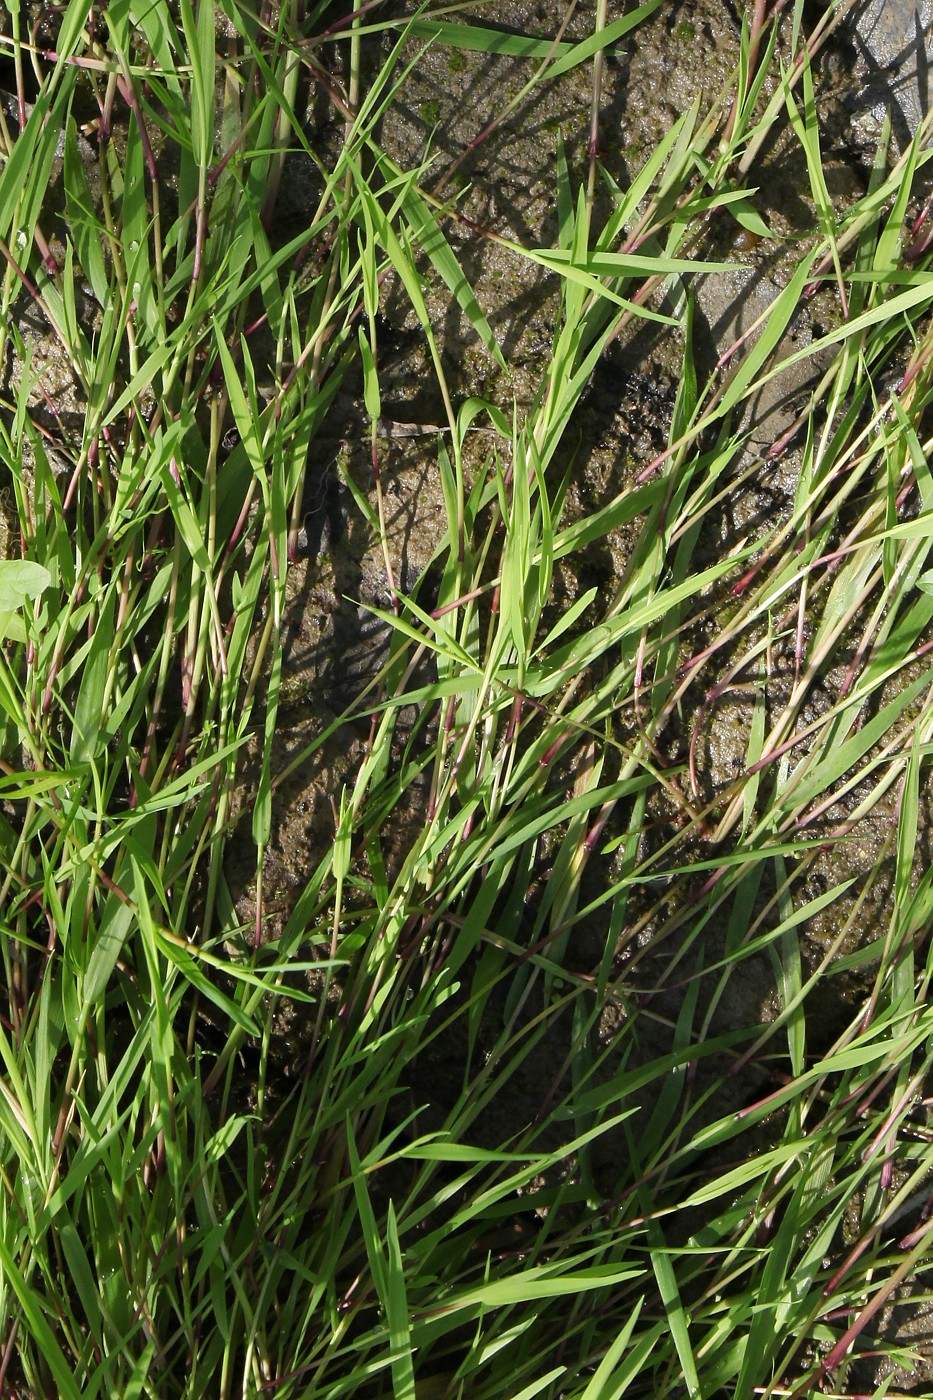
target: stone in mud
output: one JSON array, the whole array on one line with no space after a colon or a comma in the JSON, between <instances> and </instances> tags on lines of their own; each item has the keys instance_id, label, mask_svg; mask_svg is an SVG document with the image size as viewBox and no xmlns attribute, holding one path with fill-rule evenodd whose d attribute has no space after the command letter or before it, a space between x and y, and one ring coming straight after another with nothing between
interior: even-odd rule
<instances>
[{"instance_id":1,"label":"stone in mud","mask_svg":"<svg viewBox=\"0 0 933 1400\"><path fill-rule=\"evenodd\" d=\"M895 140L902 149L908 144L929 109L929 94L933 0L867 0L856 6L849 20L864 76L864 86L852 102L853 122L868 134L880 127L886 111L890 109Z\"/></svg>"}]
</instances>

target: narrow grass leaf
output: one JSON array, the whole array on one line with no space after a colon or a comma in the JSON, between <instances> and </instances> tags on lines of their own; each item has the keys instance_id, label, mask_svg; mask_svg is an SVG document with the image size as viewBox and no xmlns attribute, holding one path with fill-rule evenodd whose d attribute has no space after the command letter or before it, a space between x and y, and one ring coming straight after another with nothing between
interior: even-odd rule
<instances>
[{"instance_id":1,"label":"narrow grass leaf","mask_svg":"<svg viewBox=\"0 0 933 1400\"><path fill-rule=\"evenodd\" d=\"M715 414L717 418L730 412L757 384L761 370L780 342L798 306L816 256L814 249L800 261L787 285L774 300L767 321L753 346L741 359L729 376L726 387Z\"/></svg>"},{"instance_id":2,"label":"narrow grass leaf","mask_svg":"<svg viewBox=\"0 0 933 1400\"><path fill-rule=\"evenodd\" d=\"M109 591L98 611L97 622L82 669L80 687L75 706L69 759L76 765L92 762L100 752L105 742L103 734L103 706L113 661L111 651L113 640L114 595Z\"/></svg>"},{"instance_id":3,"label":"narrow grass leaf","mask_svg":"<svg viewBox=\"0 0 933 1400\"><path fill-rule=\"evenodd\" d=\"M55 1335L46 1320L38 1295L27 1283L4 1241L0 1237L0 1265L6 1282L16 1295L30 1330L41 1346L43 1359L53 1376L60 1400L78 1400L89 1393L75 1383L73 1363L66 1359Z\"/></svg>"},{"instance_id":4,"label":"narrow grass leaf","mask_svg":"<svg viewBox=\"0 0 933 1400\"><path fill-rule=\"evenodd\" d=\"M558 1265L545 1265L527 1269L522 1273L509 1278L493 1279L452 1299L444 1298L438 1305L441 1311L446 1312L503 1307L551 1298L569 1299L577 1294L617 1286L632 1279L644 1277L643 1269L607 1265L568 1270ZM557 1276L548 1276L560 1269Z\"/></svg>"},{"instance_id":5,"label":"narrow grass leaf","mask_svg":"<svg viewBox=\"0 0 933 1400\"><path fill-rule=\"evenodd\" d=\"M617 1400L624 1392L627 1384L618 1378L617 1369L630 1343L632 1335L641 1313L645 1300L643 1295L636 1302L631 1313L614 1342L610 1346L584 1392L579 1396L579 1400Z\"/></svg>"},{"instance_id":6,"label":"narrow grass leaf","mask_svg":"<svg viewBox=\"0 0 933 1400\"><path fill-rule=\"evenodd\" d=\"M405 1269L399 1239L394 1204L389 1201L386 1224L387 1234L386 1291L383 1301L389 1330L392 1355L393 1400L415 1400L416 1390L413 1361L413 1348L405 1281Z\"/></svg>"},{"instance_id":7,"label":"narrow grass leaf","mask_svg":"<svg viewBox=\"0 0 933 1400\"><path fill-rule=\"evenodd\" d=\"M799 784L793 786L783 798L786 803L792 797L795 806L803 807L825 791L846 773L885 736L904 712L933 681L933 669L928 669L886 704L868 721L847 739L832 746L828 752L819 755Z\"/></svg>"},{"instance_id":8,"label":"narrow grass leaf","mask_svg":"<svg viewBox=\"0 0 933 1400\"><path fill-rule=\"evenodd\" d=\"M571 52L573 46L566 42L554 45L552 41L500 31L479 25L466 25L416 16L409 23L410 32L417 37L433 40L457 49L485 54L503 54L519 58L542 59L554 54L562 55Z\"/></svg>"},{"instance_id":9,"label":"narrow grass leaf","mask_svg":"<svg viewBox=\"0 0 933 1400\"><path fill-rule=\"evenodd\" d=\"M420 246L460 307L473 329L501 369L507 372L506 362L493 332L477 301L475 294L436 217L413 186L406 193L403 208L416 244Z\"/></svg>"},{"instance_id":10,"label":"narrow grass leaf","mask_svg":"<svg viewBox=\"0 0 933 1400\"><path fill-rule=\"evenodd\" d=\"M699 1400L702 1394L693 1348L690 1340L688 1320L681 1299L671 1259L658 1226L654 1221L649 1232L651 1262L682 1370L684 1383L691 1400Z\"/></svg>"},{"instance_id":11,"label":"narrow grass leaf","mask_svg":"<svg viewBox=\"0 0 933 1400\"><path fill-rule=\"evenodd\" d=\"M553 1383L566 1375L566 1367L558 1366L547 1373L539 1379L532 1382L515 1395L514 1400L531 1400L553 1385Z\"/></svg>"},{"instance_id":12,"label":"narrow grass leaf","mask_svg":"<svg viewBox=\"0 0 933 1400\"><path fill-rule=\"evenodd\" d=\"M63 182L69 228L74 242L80 264L99 304L105 306L111 292L101 244L102 228L98 219L90 186L78 146L76 125L73 117L69 116L65 132Z\"/></svg>"},{"instance_id":13,"label":"narrow grass leaf","mask_svg":"<svg viewBox=\"0 0 933 1400\"><path fill-rule=\"evenodd\" d=\"M658 8L662 0L649 0L625 15L596 31L574 46L546 69L548 80L552 80L591 58L597 53L611 46L644 21Z\"/></svg>"},{"instance_id":14,"label":"narrow grass leaf","mask_svg":"<svg viewBox=\"0 0 933 1400\"><path fill-rule=\"evenodd\" d=\"M180 0L180 13L191 66L191 80L190 95L192 119L191 128L194 157L199 168L205 172L210 163L213 152L215 62L215 39L214 6L211 0L198 0L196 17L190 0Z\"/></svg>"},{"instance_id":15,"label":"narrow grass leaf","mask_svg":"<svg viewBox=\"0 0 933 1400\"><path fill-rule=\"evenodd\" d=\"M82 982L83 1010L84 1016L95 1006L105 990L117 961L134 924L134 910L128 902L111 892L96 927L88 934L92 941Z\"/></svg>"},{"instance_id":16,"label":"narrow grass leaf","mask_svg":"<svg viewBox=\"0 0 933 1400\"><path fill-rule=\"evenodd\" d=\"M223 1016L248 1035L257 1037L260 1033L258 1024L236 1002L226 995L201 971L196 958L177 942L168 939L156 930L160 950L187 980L219 1010Z\"/></svg>"},{"instance_id":17,"label":"narrow grass leaf","mask_svg":"<svg viewBox=\"0 0 933 1400\"><path fill-rule=\"evenodd\" d=\"M61 122L52 117L52 90L49 86L39 93L25 125L6 156L0 178L0 238L17 250L18 256L25 259L34 236L35 226L50 181L52 164L55 158L58 135L66 120L67 102L63 109L61 100L54 104L56 112L61 114ZM73 84L76 69L64 70L64 85L61 97L65 97Z\"/></svg>"}]
</instances>

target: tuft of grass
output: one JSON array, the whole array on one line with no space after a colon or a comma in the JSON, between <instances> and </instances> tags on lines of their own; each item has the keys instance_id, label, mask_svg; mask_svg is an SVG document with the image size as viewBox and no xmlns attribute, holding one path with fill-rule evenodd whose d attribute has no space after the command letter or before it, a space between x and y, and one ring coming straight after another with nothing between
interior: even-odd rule
<instances>
[{"instance_id":1,"label":"tuft of grass","mask_svg":"<svg viewBox=\"0 0 933 1400\"><path fill-rule=\"evenodd\" d=\"M31 1395L575 1396L850 1393L884 1354L892 1365L912 1358L878 1330L883 1308L928 1276L931 875L927 791L933 740L929 278L926 129L894 160L884 132L866 193L843 209L829 200L812 61L834 20L832 7L807 38L800 3L780 26L747 17L732 91L681 116L623 189L598 158L604 51L657 10L650 3L578 40L517 36L424 10L402 22L288 6L267 15L209 2L95 14L71 0L36 47L13 9L8 37L22 122L0 127L1 360L14 365L0 410L0 454L16 502L13 546L0 566L0 955L0 1390ZM376 678L291 766L365 719L370 737L351 783L333 797L333 840L280 925L271 922L264 864L284 774L274 770L289 584L309 464L338 390L358 375L376 469L383 390L381 310L387 281L402 291L427 347L445 417L436 452L447 526L429 571L403 589L378 469L371 494L346 479L384 555L390 647ZM378 135L426 41L528 63L528 79L483 128L488 141L530 93L593 60L588 159L581 172L556 142L554 246L537 248L473 229L559 286L553 337L531 402L457 397L423 284L436 278L508 381L502 349L453 249L458 169L402 168ZM781 290L742 339L704 366L696 334L696 282L731 270L707 253L711 218L729 210L756 234L755 185L761 152L779 132L795 143L808 177L812 224ZM682 347L667 444L588 514L568 509L578 410L596 367L618 339L636 347L645 327ZM721 544L722 513L778 461L793 464L785 503ZM773 443L753 451L751 414L764 388L804 369L804 403ZM224 860L237 805L249 807L255 921L241 925ZM314 172L316 208L303 228L283 231L272 217L297 153ZM309 138L299 100L304 83L324 94L342 130L330 147ZM587 567L624 532L628 548L609 589L589 582ZM302 1026L300 1055L285 1073L276 1043L283 1005ZM830 328L797 350L792 338L814 303ZM71 404L50 387L48 346L75 389ZM383 64L364 82L366 45L386 41ZM246 803L243 756L251 742L260 755ZM729 715L736 764L717 762Z\"/></svg>"}]
</instances>

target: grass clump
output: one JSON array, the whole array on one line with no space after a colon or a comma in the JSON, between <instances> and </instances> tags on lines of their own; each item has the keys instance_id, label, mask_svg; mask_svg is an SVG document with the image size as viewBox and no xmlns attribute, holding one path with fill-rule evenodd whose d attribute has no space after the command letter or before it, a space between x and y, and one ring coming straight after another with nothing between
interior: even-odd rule
<instances>
[{"instance_id":1,"label":"grass clump","mask_svg":"<svg viewBox=\"0 0 933 1400\"><path fill-rule=\"evenodd\" d=\"M603 49L652 17L652 3L612 22L602 6L589 39L528 39L423 11L405 23L287 8L273 14L182 1L179 9L64 9L40 52L10 19L20 121L5 131L0 193L4 359L15 363L0 417L0 452L15 495L16 527L0 574L4 1007L0 1039L0 1389L47 1394L406 1396L802 1395L827 1379L849 1394L878 1358L882 1312L907 1284L925 1288L927 1257L930 883L926 792L933 731L929 533L930 290L925 207L926 130L889 166L884 137L865 194L843 209L829 199L811 64L833 15L805 36L800 4L781 31L749 16L731 93L683 114L624 188L598 161ZM447 527L428 574L406 593L399 585L379 471L370 494L346 477L386 558L388 655L375 680L294 764L366 719L366 753L334 805L333 838L280 927L268 921L263 872L281 774L274 770L286 605L310 454L350 369L358 376L378 468L383 286L400 288L426 341L445 418L436 453ZM592 62L590 160L580 176L557 143L554 246L497 242L560 286L553 340L530 404L455 399L423 285L442 284L494 361L505 360L446 234L462 216L427 163L404 168L380 142L380 124L405 84L413 38L525 61L530 76L485 134L541 86ZM802 156L813 222L793 270L753 328L709 366L697 353L696 279L730 270L705 253L711 217L724 209L761 238L752 182L761 151L781 128ZM667 443L585 516L564 511L576 414L597 365L647 324L683 347ZM262 752L250 798L255 922L239 921L224 859L247 741ZM781 509L713 549L723 508L793 448L793 485ZM750 404L802 364L805 401L766 450L749 455ZM585 585L555 616L554 582L624 531L632 543L609 591ZM298 151L314 174L316 206L297 232L271 218ZM343 130L327 151L309 137L298 99L305 82L323 91ZM76 392L72 408L49 392L28 317L39 320ZM791 343L814 294L838 306L838 322L802 350ZM727 705L737 718L738 762L725 774L706 752ZM275 1040L283 1004L302 1023L301 1054L285 1073ZM364 87L363 43L387 31L393 48Z\"/></svg>"}]
</instances>

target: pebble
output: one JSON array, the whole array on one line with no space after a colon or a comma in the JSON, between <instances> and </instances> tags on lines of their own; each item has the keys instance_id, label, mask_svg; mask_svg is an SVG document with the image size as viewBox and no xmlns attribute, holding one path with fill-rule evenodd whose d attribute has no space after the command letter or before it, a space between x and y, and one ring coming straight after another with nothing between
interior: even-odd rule
<instances>
[{"instance_id":1,"label":"pebble","mask_svg":"<svg viewBox=\"0 0 933 1400\"><path fill-rule=\"evenodd\" d=\"M890 106L895 142L903 150L929 110L932 49L933 0L866 0L856 5L847 25L853 25L856 46L864 75L864 86L853 109L853 123L867 133L870 128L880 129L886 111Z\"/></svg>"}]
</instances>

